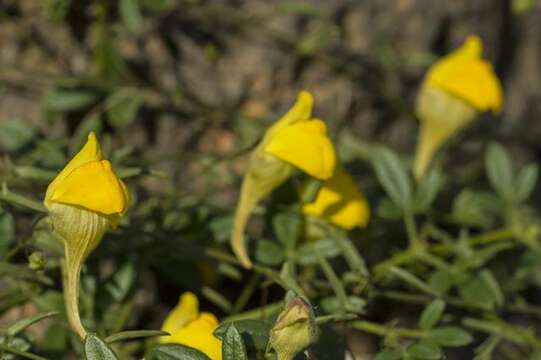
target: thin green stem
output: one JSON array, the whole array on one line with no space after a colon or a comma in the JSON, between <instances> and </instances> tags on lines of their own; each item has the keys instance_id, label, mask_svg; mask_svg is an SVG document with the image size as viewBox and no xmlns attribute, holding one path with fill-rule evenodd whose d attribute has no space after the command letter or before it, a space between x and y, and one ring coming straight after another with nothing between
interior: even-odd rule
<instances>
[{"instance_id":1,"label":"thin green stem","mask_svg":"<svg viewBox=\"0 0 541 360\"><path fill-rule=\"evenodd\" d=\"M504 228L497 230L492 231L469 237L467 241L470 246L485 245L490 244L496 242L504 241L515 237L515 233L512 227L504 227ZM452 244L436 244L430 247L430 251L437 254L443 254L441 255L451 254L453 250Z\"/></svg>"},{"instance_id":2,"label":"thin green stem","mask_svg":"<svg viewBox=\"0 0 541 360\"><path fill-rule=\"evenodd\" d=\"M252 270L257 273L265 276L286 290L292 290L301 296L304 296L304 292L298 284L284 281L277 272L269 268L256 264L252 264ZM216 259L238 266L241 266L241 264L235 257L228 254L222 251L215 249L206 249L205 254L210 257Z\"/></svg>"},{"instance_id":3,"label":"thin green stem","mask_svg":"<svg viewBox=\"0 0 541 360\"><path fill-rule=\"evenodd\" d=\"M326 259L320 256L317 257L320 266L327 279L331 285L341 305L341 314L344 314L346 311L348 303L348 299L347 294L341 282L333 269Z\"/></svg>"},{"instance_id":4,"label":"thin green stem","mask_svg":"<svg viewBox=\"0 0 541 360\"><path fill-rule=\"evenodd\" d=\"M0 200L34 210L40 212L47 213L47 210L43 204L34 200L28 198L22 195L13 192L8 189L6 183L2 183L2 189L0 192Z\"/></svg>"},{"instance_id":5,"label":"thin green stem","mask_svg":"<svg viewBox=\"0 0 541 360\"><path fill-rule=\"evenodd\" d=\"M413 261L417 259L418 254L410 248L406 250L399 252L394 255L389 259L383 261L377 264L373 267L373 271L376 276L385 273L388 268L395 266L399 266Z\"/></svg>"},{"instance_id":6,"label":"thin green stem","mask_svg":"<svg viewBox=\"0 0 541 360\"><path fill-rule=\"evenodd\" d=\"M394 336L420 339L428 336L428 333L422 330L417 329L403 328L388 327L380 324L362 320L350 322L353 328L376 335L381 337L385 337L390 335Z\"/></svg>"},{"instance_id":7,"label":"thin green stem","mask_svg":"<svg viewBox=\"0 0 541 360\"><path fill-rule=\"evenodd\" d=\"M253 274L248 282L240 294L232 309L232 313L237 313L241 311L246 305L259 284L260 276L259 274Z\"/></svg>"},{"instance_id":8,"label":"thin green stem","mask_svg":"<svg viewBox=\"0 0 541 360\"><path fill-rule=\"evenodd\" d=\"M464 326L474 330L502 337L503 338L520 346L531 346L537 348L541 348L541 340L537 339L533 332L511 325L501 320L489 321L481 319L469 318L465 318L462 322Z\"/></svg>"},{"instance_id":9,"label":"thin green stem","mask_svg":"<svg viewBox=\"0 0 541 360\"><path fill-rule=\"evenodd\" d=\"M283 300L278 302L269 304L265 306L255 309L251 310L241 313L228 316L222 319L222 322L229 322L242 320L253 319L262 319L267 318L275 314L279 313L284 305Z\"/></svg>"},{"instance_id":10,"label":"thin green stem","mask_svg":"<svg viewBox=\"0 0 541 360\"><path fill-rule=\"evenodd\" d=\"M384 273L390 266L398 266L416 261L421 256L426 256L427 252L423 251L417 251L411 247L403 251L397 253L390 258L373 266L373 270L376 275ZM471 246L484 245L507 240L514 237L515 233L511 227L506 227L501 229L469 237L467 242ZM435 244L427 247L428 252L444 255L451 254L453 253L453 244ZM425 258L425 260L430 261L435 265L436 265L433 260L434 256L429 259ZM438 266L442 266L445 264L440 262L439 261Z\"/></svg>"},{"instance_id":11,"label":"thin green stem","mask_svg":"<svg viewBox=\"0 0 541 360\"><path fill-rule=\"evenodd\" d=\"M354 314L347 313L345 314L334 314L317 317L315 320L318 325L333 321L346 321L353 320L358 318L358 315Z\"/></svg>"},{"instance_id":12,"label":"thin green stem","mask_svg":"<svg viewBox=\"0 0 541 360\"><path fill-rule=\"evenodd\" d=\"M364 260L358 251L358 250L353 244L351 240L344 234L336 234L336 241L340 247L343 256L351 270L360 274L364 276L368 276L368 271Z\"/></svg>"},{"instance_id":13,"label":"thin green stem","mask_svg":"<svg viewBox=\"0 0 541 360\"><path fill-rule=\"evenodd\" d=\"M413 213L410 211L405 211L404 216L404 222L409 242L409 246L413 251L417 251L422 250L423 246L421 239L418 237L418 233Z\"/></svg>"},{"instance_id":14,"label":"thin green stem","mask_svg":"<svg viewBox=\"0 0 541 360\"><path fill-rule=\"evenodd\" d=\"M427 252L423 252L418 255L418 258L423 261L439 270L452 274L456 272L456 270L450 265L436 256L432 255L431 254Z\"/></svg>"},{"instance_id":15,"label":"thin green stem","mask_svg":"<svg viewBox=\"0 0 541 360\"><path fill-rule=\"evenodd\" d=\"M25 351L19 350L18 350L6 345L0 344L0 350L14 354L28 359L35 360L48 360L45 358Z\"/></svg>"}]
</instances>

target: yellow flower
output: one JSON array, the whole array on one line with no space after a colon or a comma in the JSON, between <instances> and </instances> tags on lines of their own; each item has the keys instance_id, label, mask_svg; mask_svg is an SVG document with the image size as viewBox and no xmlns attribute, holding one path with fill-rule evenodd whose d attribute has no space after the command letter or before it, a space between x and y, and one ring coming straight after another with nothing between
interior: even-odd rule
<instances>
[{"instance_id":1,"label":"yellow flower","mask_svg":"<svg viewBox=\"0 0 541 360\"><path fill-rule=\"evenodd\" d=\"M113 172L110 162L103 159L102 151L94 133L90 133L87 142L77 155L73 158L49 185L46 194L44 203L49 212L49 220L55 235L64 243L65 255L63 266L64 290L68 319L72 327L83 339L87 334L81 322L78 309L79 279L82 265L89 254L99 243L103 235L108 228L117 226L122 216L129 206L130 198L126 185Z\"/></svg>"},{"instance_id":2,"label":"yellow flower","mask_svg":"<svg viewBox=\"0 0 541 360\"><path fill-rule=\"evenodd\" d=\"M493 70L491 63L482 58L483 47L482 40L477 36L473 35L468 37L462 46L450 54L444 57L431 67L426 76L425 81L426 85L439 88L457 97L470 104L480 111L500 111L503 103L503 98L501 85L499 80Z\"/></svg>"},{"instance_id":3,"label":"yellow flower","mask_svg":"<svg viewBox=\"0 0 541 360\"><path fill-rule=\"evenodd\" d=\"M325 182L322 186L313 202L304 205L303 212L308 215L319 217L335 225L345 229L350 230L356 227L366 227L370 218L370 210L369 205L349 174L342 169L337 169L333 177Z\"/></svg>"},{"instance_id":4,"label":"yellow flower","mask_svg":"<svg viewBox=\"0 0 541 360\"><path fill-rule=\"evenodd\" d=\"M421 123L419 138L414 165L414 175L418 180L423 177L434 155L442 144L458 131L474 119L478 111L500 111L503 104L503 93L500 81L494 72L491 64L482 58L482 40L476 36L469 36L463 45L458 49L441 59L429 69L417 98L416 111Z\"/></svg>"},{"instance_id":5,"label":"yellow flower","mask_svg":"<svg viewBox=\"0 0 541 360\"><path fill-rule=\"evenodd\" d=\"M243 180L239 202L236 210L231 242L233 250L244 267L251 268L251 262L246 252L244 231L251 212L257 203L291 176L296 168L316 178L323 180L329 179L335 171L336 157L333 145L327 134L326 125L322 120L311 118L313 99L310 93L302 91L293 107L277 122L267 130L262 140L254 150L251 155L249 166Z\"/></svg>"},{"instance_id":6,"label":"yellow flower","mask_svg":"<svg viewBox=\"0 0 541 360\"><path fill-rule=\"evenodd\" d=\"M213 335L214 330L216 329L219 323L215 316L211 313L203 312L199 313L199 306L197 297L193 293L185 292L180 297L177 306L169 313L162 326L161 330L170 333L172 336L164 336L159 338L160 342L165 343L175 343L191 347L200 351L207 355L212 360L222 360L221 341Z\"/></svg>"}]
</instances>

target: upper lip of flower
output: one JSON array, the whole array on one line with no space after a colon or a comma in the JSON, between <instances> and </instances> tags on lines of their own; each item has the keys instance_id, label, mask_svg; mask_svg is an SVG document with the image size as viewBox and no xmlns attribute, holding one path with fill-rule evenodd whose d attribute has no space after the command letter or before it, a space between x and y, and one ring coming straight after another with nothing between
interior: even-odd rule
<instances>
[{"instance_id":1,"label":"upper lip of flower","mask_svg":"<svg viewBox=\"0 0 541 360\"><path fill-rule=\"evenodd\" d=\"M437 87L465 101L479 110L483 111L492 110L497 112L501 110L503 99L502 90L500 82L493 70L491 63L482 58L482 40L477 36L473 35L468 37L462 46L444 57L434 64L429 70L425 78L424 84Z\"/></svg>"},{"instance_id":2,"label":"upper lip of flower","mask_svg":"<svg viewBox=\"0 0 541 360\"><path fill-rule=\"evenodd\" d=\"M103 159L101 148L93 131L88 136L87 142L83 147L64 168L51 183L47 190L44 203L49 209L54 202L78 207L106 215L118 214L123 215L130 203L130 196L126 186L115 174L109 161Z\"/></svg>"},{"instance_id":3,"label":"upper lip of flower","mask_svg":"<svg viewBox=\"0 0 541 360\"><path fill-rule=\"evenodd\" d=\"M333 144L327 134L326 124L321 120L310 117L313 103L312 95L306 91L301 91L295 104L278 122L268 129L259 147L263 151L272 155L298 168L312 176L324 180L330 178L334 172L336 164L336 156Z\"/></svg>"}]
</instances>

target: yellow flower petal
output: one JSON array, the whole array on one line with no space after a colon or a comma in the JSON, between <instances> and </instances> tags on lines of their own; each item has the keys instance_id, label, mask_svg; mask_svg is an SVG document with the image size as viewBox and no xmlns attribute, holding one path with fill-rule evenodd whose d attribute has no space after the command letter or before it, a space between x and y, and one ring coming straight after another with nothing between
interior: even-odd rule
<instances>
[{"instance_id":1,"label":"yellow flower petal","mask_svg":"<svg viewBox=\"0 0 541 360\"><path fill-rule=\"evenodd\" d=\"M330 178L333 174L336 162L336 157L333 144L327 135L325 122L314 118L314 120L299 122L285 128L280 131L268 142L263 150L293 165L314 177L324 180Z\"/></svg>"},{"instance_id":2,"label":"yellow flower petal","mask_svg":"<svg viewBox=\"0 0 541 360\"><path fill-rule=\"evenodd\" d=\"M307 91L301 91L298 95L297 99L295 103L285 115L267 130L265 134L265 138L270 138L275 134L288 126L301 121L306 121L310 119L313 105L313 96Z\"/></svg>"},{"instance_id":3,"label":"yellow flower petal","mask_svg":"<svg viewBox=\"0 0 541 360\"><path fill-rule=\"evenodd\" d=\"M480 38L476 36L470 36L461 47L443 58L431 67L425 78L425 85L434 86L440 88L469 103L480 111L486 111L490 110L497 111L501 109L503 102L503 93L500 81L494 72L491 64L487 61L482 59L482 42Z\"/></svg>"},{"instance_id":4,"label":"yellow flower petal","mask_svg":"<svg viewBox=\"0 0 541 360\"><path fill-rule=\"evenodd\" d=\"M63 178L56 186L53 193L50 196L50 201L77 206L104 214L108 215L115 214L123 214L129 206L129 197L126 197L127 192L125 186L113 171L110 162L106 160L99 161L90 161L79 166Z\"/></svg>"},{"instance_id":5,"label":"yellow flower petal","mask_svg":"<svg viewBox=\"0 0 541 360\"><path fill-rule=\"evenodd\" d=\"M48 203L58 183L59 183L75 169L91 161L99 161L103 159L103 154L99 143L94 132L90 132L87 141L83 147L62 170L50 184L48 187L45 198L45 205L48 206Z\"/></svg>"},{"instance_id":6,"label":"yellow flower petal","mask_svg":"<svg viewBox=\"0 0 541 360\"><path fill-rule=\"evenodd\" d=\"M337 169L333 177L325 182L319 191L314 201L304 205L303 210L305 214L319 217L324 219L335 225L349 230L355 227L366 227L370 218L370 209L366 200L354 182L351 176L342 169Z\"/></svg>"},{"instance_id":7,"label":"yellow flower petal","mask_svg":"<svg viewBox=\"0 0 541 360\"><path fill-rule=\"evenodd\" d=\"M184 292L179 298L179 302L166 318L162 326L161 330L169 333L173 335L188 323L196 319L199 314L199 306L197 297L192 292ZM170 336L159 337L161 342L171 342L171 337Z\"/></svg>"},{"instance_id":8,"label":"yellow flower petal","mask_svg":"<svg viewBox=\"0 0 541 360\"><path fill-rule=\"evenodd\" d=\"M200 351L207 355L212 360L222 360L222 345L220 340L213 335L214 330L216 329L219 323L215 316L209 313L203 312L198 318L190 322L173 334L171 338L171 342L180 344L191 347Z\"/></svg>"}]
</instances>

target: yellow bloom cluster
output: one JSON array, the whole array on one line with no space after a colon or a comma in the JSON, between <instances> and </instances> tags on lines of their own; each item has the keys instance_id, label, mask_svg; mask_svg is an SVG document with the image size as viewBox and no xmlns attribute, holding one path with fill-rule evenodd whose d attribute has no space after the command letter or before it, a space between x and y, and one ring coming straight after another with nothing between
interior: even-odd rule
<instances>
[{"instance_id":1,"label":"yellow bloom cluster","mask_svg":"<svg viewBox=\"0 0 541 360\"><path fill-rule=\"evenodd\" d=\"M369 217L369 206L349 175L342 170L337 170L335 149L328 135L325 123L319 119L312 118L313 97L308 91L301 91L294 106L279 120L267 130L261 142L251 154L250 162L242 183L239 202L237 206L231 240L232 248L240 262L248 269L252 264L247 254L244 233L251 212L257 203L290 177L296 168L317 179L325 181L314 202L304 206L304 214L320 217L338 226L348 229L358 226L365 227Z\"/></svg>"}]
</instances>

